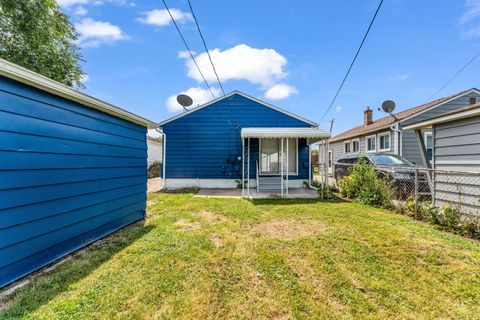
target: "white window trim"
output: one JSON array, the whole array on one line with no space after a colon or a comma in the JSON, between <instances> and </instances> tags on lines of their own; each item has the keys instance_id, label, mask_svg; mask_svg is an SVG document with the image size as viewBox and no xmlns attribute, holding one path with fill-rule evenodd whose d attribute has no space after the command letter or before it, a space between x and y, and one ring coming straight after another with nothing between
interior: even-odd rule
<instances>
[{"instance_id":1,"label":"white window trim","mask_svg":"<svg viewBox=\"0 0 480 320\"><path fill-rule=\"evenodd\" d=\"M352 152L352 147L351 140L347 140L349 141L344 141L343 146L343 154L347 154ZM345 148L346 144L349 144L350 148L348 149L351 151L347 152L345 150Z\"/></svg>"},{"instance_id":2,"label":"white window trim","mask_svg":"<svg viewBox=\"0 0 480 320\"><path fill-rule=\"evenodd\" d=\"M280 176L281 174L282 173L274 174L262 173L261 160L261 143L262 139L271 139L269 138L259 138L259 148L258 153L259 173L257 173L261 176ZM289 138L291 139L295 139L296 149L295 147L296 153L295 151L296 165L296 169L295 173L288 172L288 176L298 176L299 168L298 162L299 158L298 142L298 138ZM274 139L281 140L281 138L272 138Z\"/></svg>"},{"instance_id":3,"label":"white window trim","mask_svg":"<svg viewBox=\"0 0 480 320\"><path fill-rule=\"evenodd\" d=\"M367 153L372 153L377 151L377 142L378 144L377 136L375 135L370 135L365 137L365 149ZM368 150L368 139L370 138L375 138L375 149L372 150Z\"/></svg>"},{"instance_id":4,"label":"white window trim","mask_svg":"<svg viewBox=\"0 0 480 320\"><path fill-rule=\"evenodd\" d=\"M380 152L389 151L391 150L391 137L390 132L385 132L387 133L382 133L377 135L378 147L378 148ZM383 136L388 136L389 146L390 147L382 149L380 146L380 137L382 137Z\"/></svg>"},{"instance_id":5,"label":"white window trim","mask_svg":"<svg viewBox=\"0 0 480 320\"><path fill-rule=\"evenodd\" d=\"M358 137L357 139L353 139L351 142L351 152L359 152L360 150L360 140ZM353 144L354 142L358 142L358 150L356 151L353 150Z\"/></svg>"},{"instance_id":6,"label":"white window trim","mask_svg":"<svg viewBox=\"0 0 480 320\"><path fill-rule=\"evenodd\" d=\"M432 140L432 160L430 160L430 164L432 164L433 160L433 132L429 132L431 131L427 132L424 132L424 143L426 152L428 150L427 143L427 136L431 136Z\"/></svg>"}]
</instances>

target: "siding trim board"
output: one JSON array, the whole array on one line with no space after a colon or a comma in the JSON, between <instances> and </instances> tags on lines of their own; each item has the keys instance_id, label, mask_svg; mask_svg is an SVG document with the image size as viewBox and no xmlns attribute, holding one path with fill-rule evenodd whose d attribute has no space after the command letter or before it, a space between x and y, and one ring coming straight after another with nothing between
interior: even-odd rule
<instances>
[{"instance_id":1,"label":"siding trim board","mask_svg":"<svg viewBox=\"0 0 480 320\"><path fill-rule=\"evenodd\" d=\"M109 105L103 105L98 100L46 79L41 79L42 83L38 85L29 82L39 78L23 68L22 73L16 78L9 74L5 78L5 66L12 66L0 59L0 159L0 261L0 288L112 232L144 217L146 204L147 152L146 132L148 127L153 127L154 123ZM53 88L43 88L51 84Z\"/></svg>"}]
</instances>

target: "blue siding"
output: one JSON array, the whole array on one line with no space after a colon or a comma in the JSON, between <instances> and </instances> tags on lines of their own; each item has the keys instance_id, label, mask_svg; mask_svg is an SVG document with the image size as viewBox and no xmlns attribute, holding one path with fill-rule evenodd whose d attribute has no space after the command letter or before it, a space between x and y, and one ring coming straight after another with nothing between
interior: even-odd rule
<instances>
[{"instance_id":1,"label":"blue siding","mask_svg":"<svg viewBox=\"0 0 480 320\"><path fill-rule=\"evenodd\" d=\"M191 179L241 179L241 160L237 160L242 154L240 131L242 127L310 127L310 124L288 115L265 106L257 102L240 95L236 94L228 98L228 103L224 98L204 108L168 123L163 126L166 137L166 178ZM300 139L298 144L299 150L299 176L291 176L291 179L308 179L308 148L305 139ZM251 178L255 177L255 162L258 158L258 139L251 139Z\"/></svg>"},{"instance_id":2,"label":"blue siding","mask_svg":"<svg viewBox=\"0 0 480 320\"><path fill-rule=\"evenodd\" d=\"M0 79L0 287L5 285L115 230L144 217L146 201L146 128L5 78Z\"/></svg>"}]
</instances>

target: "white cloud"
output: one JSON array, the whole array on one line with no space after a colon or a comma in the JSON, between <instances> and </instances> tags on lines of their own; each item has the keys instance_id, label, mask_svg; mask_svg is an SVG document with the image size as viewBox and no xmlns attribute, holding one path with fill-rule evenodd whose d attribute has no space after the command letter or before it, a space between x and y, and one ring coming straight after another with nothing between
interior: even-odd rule
<instances>
[{"instance_id":1,"label":"white cloud","mask_svg":"<svg viewBox=\"0 0 480 320\"><path fill-rule=\"evenodd\" d=\"M221 81L236 80L246 80L254 84L259 84L265 88L269 88L288 75L284 69L287 63L287 59L283 56L273 49L261 49L253 48L245 44L241 44L226 50L214 49L210 51L213 60ZM206 52L197 54L195 58L207 81L214 83L217 81ZM203 82L202 78L193 62L189 57L182 54L182 58L186 59L186 65L188 68L188 76L199 82Z\"/></svg>"},{"instance_id":2,"label":"white cloud","mask_svg":"<svg viewBox=\"0 0 480 320\"><path fill-rule=\"evenodd\" d=\"M337 113L342 111L342 107L341 106L337 106L335 109L335 110Z\"/></svg>"},{"instance_id":3,"label":"white cloud","mask_svg":"<svg viewBox=\"0 0 480 320\"><path fill-rule=\"evenodd\" d=\"M139 18L138 21L142 23L158 26L165 26L171 24L171 17L166 9L157 9L142 13L143 17ZM177 23L185 23L193 19L191 14L187 12L183 12L179 9L171 8L170 12Z\"/></svg>"},{"instance_id":4,"label":"white cloud","mask_svg":"<svg viewBox=\"0 0 480 320\"><path fill-rule=\"evenodd\" d=\"M477 27L470 28L470 29L463 32L462 35L465 38L475 38L480 37L480 26L475 26Z\"/></svg>"},{"instance_id":5,"label":"white cloud","mask_svg":"<svg viewBox=\"0 0 480 320\"><path fill-rule=\"evenodd\" d=\"M56 0L58 5L64 8L68 8L77 5L91 5L98 6L103 5L107 3L111 3L122 6L128 6L132 7L136 5L134 2L129 2L126 0Z\"/></svg>"},{"instance_id":6,"label":"white cloud","mask_svg":"<svg viewBox=\"0 0 480 320\"><path fill-rule=\"evenodd\" d=\"M57 4L62 7L69 7L75 5L84 5L89 3L91 1L89 0L57 0Z\"/></svg>"},{"instance_id":7,"label":"white cloud","mask_svg":"<svg viewBox=\"0 0 480 320\"><path fill-rule=\"evenodd\" d=\"M479 16L480 16L480 0L466 0L465 3L466 10L459 20L460 23L463 24L467 23Z\"/></svg>"},{"instance_id":8,"label":"white cloud","mask_svg":"<svg viewBox=\"0 0 480 320\"><path fill-rule=\"evenodd\" d=\"M86 47L95 47L105 43L112 43L116 41L123 40L128 38L122 31L119 27L108 22L96 21L89 18L85 18L79 23L74 25L79 34L79 40L80 44Z\"/></svg>"},{"instance_id":9,"label":"white cloud","mask_svg":"<svg viewBox=\"0 0 480 320\"><path fill-rule=\"evenodd\" d=\"M298 92L298 91L295 87L285 84L280 83L275 85L268 89L265 93L265 97L272 100L278 100L286 98L293 94L299 93Z\"/></svg>"},{"instance_id":10,"label":"white cloud","mask_svg":"<svg viewBox=\"0 0 480 320\"><path fill-rule=\"evenodd\" d=\"M177 53L178 58L188 59L191 58L189 53L186 49L185 51L181 51ZM192 55L196 55L196 52L195 51L191 51Z\"/></svg>"},{"instance_id":11,"label":"white cloud","mask_svg":"<svg viewBox=\"0 0 480 320\"><path fill-rule=\"evenodd\" d=\"M192 87L188 89L179 93L180 94L185 94L191 97L193 101L192 106L187 108L192 108L207 102L213 99L209 90L198 87ZM183 110L183 107L178 103L176 99L177 95L172 95L167 99L166 104L168 111L175 112ZM212 91L215 96L220 96L220 89L213 87L211 87Z\"/></svg>"},{"instance_id":12,"label":"white cloud","mask_svg":"<svg viewBox=\"0 0 480 320\"><path fill-rule=\"evenodd\" d=\"M87 14L88 12L88 10L84 7L80 6L76 8L75 9L73 13L74 15L78 16L82 16Z\"/></svg>"},{"instance_id":13,"label":"white cloud","mask_svg":"<svg viewBox=\"0 0 480 320\"><path fill-rule=\"evenodd\" d=\"M88 75L86 74L82 75L82 76L80 80L83 84L87 83L90 79Z\"/></svg>"},{"instance_id":14,"label":"white cloud","mask_svg":"<svg viewBox=\"0 0 480 320\"><path fill-rule=\"evenodd\" d=\"M395 81L404 81L408 79L409 79L410 75L408 74L397 74L390 77L390 80Z\"/></svg>"}]
</instances>

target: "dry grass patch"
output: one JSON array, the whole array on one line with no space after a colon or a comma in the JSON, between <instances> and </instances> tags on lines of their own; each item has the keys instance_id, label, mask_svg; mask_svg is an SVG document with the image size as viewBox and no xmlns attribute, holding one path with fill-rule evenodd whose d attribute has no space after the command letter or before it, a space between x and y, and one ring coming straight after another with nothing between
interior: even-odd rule
<instances>
[{"instance_id":1,"label":"dry grass patch","mask_svg":"<svg viewBox=\"0 0 480 320\"><path fill-rule=\"evenodd\" d=\"M180 227L181 230L186 231L192 231L199 230L201 226L200 223L196 222L191 222L184 219L179 219L175 224L175 225Z\"/></svg>"},{"instance_id":2,"label":"dry grass patch","mask_svg":"<svg viewBox=\"0 0 480 320\"><path fill-rule=\"evenodd\" d=\"M279 220L272 220L259 223L251 226L251 230L257 233L263 234L272 238L284 240L292 240L305 237L312 237L324 232L325 226L320 221L308 219L283 219Z\"/></svg>"},{"instance_id":3,"label":"dry grass patch","mask_svg":"<svg viewBox=\"0 0 480 320\"><path fill-rule=\"evenodd\" d=\"M214 244L216 248L222 247L223 246L223 242L221 238L220 238L218 234L214 233L213 233L209 235L209 240Z\"/></svg>"},{"instance_id":4,"label":"dry grass patch","mask_svg":"<svg viewBox=\"0 0 480 320\"><path fill-rule=\"evenodd\" d=\"M201 211L196 214L204 221L210 223L224 222L228 220L227 217L221 214L215 212L204 210Z\"/></svg>"}]
</instances>

